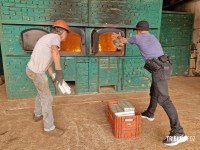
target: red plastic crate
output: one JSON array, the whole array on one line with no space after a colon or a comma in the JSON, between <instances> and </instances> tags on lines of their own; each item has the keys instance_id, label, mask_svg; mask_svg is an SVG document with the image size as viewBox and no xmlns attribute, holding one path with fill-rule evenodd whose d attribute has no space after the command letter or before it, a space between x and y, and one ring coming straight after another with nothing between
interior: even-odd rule
<instances>
[{"instance_id":1,"label":"red plastic crate","mask_svg":"<svg viewBox=\"0 0 200 150\"><path fill-rule=\"evenodd\" d=\"M112 120L114 120L114 116L110 109L109 105L112 104L118 104L118 102L114 100L109 100L107 103L106 111L107 113L108 120L111 124L112 125L113 124Z\"/></svg>"},{"instance_id":2,"label":"red plastic crate","mask_svg":"<svg viewBox=\"0 0 200 150\"><path fill-rule=\"evenodd\" d=\"M136 137L140 135L141 129L141 114L139 113L135 113L135 115L131 116L120 116L120 117L115 115L111 110L109 106L111 104L118 104L117 101L110 100L112 101L108 101L106 111L107 109L107 117L109 121L111 124L114 135L117 138L125 138Z\"/></svg>"}]
</instances>

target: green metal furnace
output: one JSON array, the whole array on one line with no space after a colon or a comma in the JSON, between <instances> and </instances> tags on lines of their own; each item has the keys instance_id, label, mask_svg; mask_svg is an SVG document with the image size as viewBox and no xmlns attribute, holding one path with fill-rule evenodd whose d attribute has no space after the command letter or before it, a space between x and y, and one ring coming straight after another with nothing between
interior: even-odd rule
<instances>
[{"instance_id":1,"label":"green metal furnace","mask_svg":"<svg viewBox=\"0 0 200 150\"><path fill-rule=\"evenodd\" d=\"M31 55L31 51L24 51L22 44L22 38L21 33L28 29L41 29L50 32L52 23L56 20L61 19L65 19L69 24L72 30L71 39L78 39L63 44L64 51L62 52L61 61L65 79L66 82L72 86L74 90L73 94L92 93L96 93L101 92L103 88L112 88L114 92L139 91L149 89L151 77L149 73L143 68L144 62L139 53L138 48L134 45L126 45L123 52L119 51L114 51L110 45L105 43L105 39L109 40L106 34L110 34L114 30L122 32L128 37L135 33L134 29L137 22L146 19L150 24L151 31L156 37L160 37L162 10L162 0L103 0L16 0L1 0L0 5L1 9L0 24L0 28L1 46L7 95L9 99L33 97L36 93L34 86L25 74L26 65ZM51 90L55 96L56 95L53 83L49 81ZM98 41L95 41L94 35L98 35ZM169 51L166 46L165 50L169 53ZM96 43L101 46L95 47Z\"/></svg>"}]
</instances>

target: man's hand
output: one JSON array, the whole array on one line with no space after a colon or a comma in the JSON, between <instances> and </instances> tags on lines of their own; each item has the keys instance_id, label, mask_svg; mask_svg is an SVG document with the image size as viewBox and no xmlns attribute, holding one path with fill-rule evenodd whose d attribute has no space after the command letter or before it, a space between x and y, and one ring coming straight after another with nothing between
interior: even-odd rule
<instances>
[{"instance_id":1,"label":"man's hand","mask_svg":"<svg viewBox=\"0 0 200 150\"><path fill-rule=\"evenodd\" d=\"M118 33L120 34L113 33L112 36L112 40L121 42L123 44L127 44L128 42L126 38L122 37L121 32Z\"/></svg>"},{"instance_id":2,"label":"man's hand","mask_svg":"<svg viewBox=\"0 0 200 150\"><path fill-rule=\"evenodd\" d=\"M123 47L123 43L121 43L120 38L122 38L120 31L119 34L113 33L112 36L113 45L117 48L115 49L121 50Z\"/></svg>"},{"instance_id":3,"label":"man's hand","mask_svg":"<svg viewBox=\"0 0 200 150\"><path fill-rule=\"evenodd\" d=\"M122 44L118 38L114 39L113 38L113 43L116 49L118 50L122 50L122 49L124 45L123 42Z\"/></svg>"},{"instance_id":4,"label":"man's hand","mask_svg":"<svg viewBox=\"0 0 200 150\"><path fill-rule=\"evenodd\" d=\"M116 39L120 39L122 37L120 31L119 34L115 33L112 34L112 38L113 40Z\"/></svg>"},{"instance_id":5,"label":"man's hand","mask_svg":"<svg viewBox=\"0 0 200 150\"><path fill-rule=\"evenodd\" d=\"M63 76L62 70L56 70L56 75L54 81L54 83L59 84L59 82L61 86L64 78L64 74Z\"/></svg>"}]
</instances>

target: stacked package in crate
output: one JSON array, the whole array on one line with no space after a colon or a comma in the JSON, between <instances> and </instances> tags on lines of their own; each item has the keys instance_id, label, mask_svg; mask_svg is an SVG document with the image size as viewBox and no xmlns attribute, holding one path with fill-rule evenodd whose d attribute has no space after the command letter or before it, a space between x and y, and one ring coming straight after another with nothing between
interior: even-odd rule
<instances>
[{"instance_id":1,"label":"stacked package in crate","mask_svg":"<svg viewBox=\"0 0 200 150\"><path fill-rule=\"evenodd\" d=\"M107 107L106 109L107 113L107 117L112 127L113 132L115 137L118 138L126 138L135 137L139 136L141 129L141 117L140 113L136 113L135 110L134 106L129 102L125 100L121 100L117 101L113 100L109 100L107 103Z\"/></svg>"}]
</instances>

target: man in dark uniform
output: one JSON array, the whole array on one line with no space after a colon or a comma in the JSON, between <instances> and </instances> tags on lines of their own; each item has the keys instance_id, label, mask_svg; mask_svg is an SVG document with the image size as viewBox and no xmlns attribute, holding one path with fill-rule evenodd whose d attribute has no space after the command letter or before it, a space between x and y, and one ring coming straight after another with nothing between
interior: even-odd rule
<instances>
[{"instance_id":1,"label":"man in dark uniform","mask_svg":"<svg viewBox=\"0 0 200 150\"><path fill-rule=\"evenodd\" d=\"M152 75L152 81L150 91L150 102L149 106L146 111L143 112L141 116L142 118L146 118L150 121L154 121L154 114L158 103L161 105L168 116L169 117L171 130L169 135L163 142L165 145L172 146L176 145L182 142L184 142L188 140L188 138L185 134L182 127L181 127L176 109L170 99L168 92L168 81L170 77L172 70L171 63L169 59L163 52L163 50L160 43L157 38L153 35L149 33L149 25L147 21L139 21L136 26L136 30L137 34L127 39L123 37L122 37L120 33L119 34L113 33L112 38L115 39L119 40L121 43L126 44L128 43L137 45L139 49L141 54L145 60L145 64L144 68L148 70Z\"/></svg>"}]
</instances>

